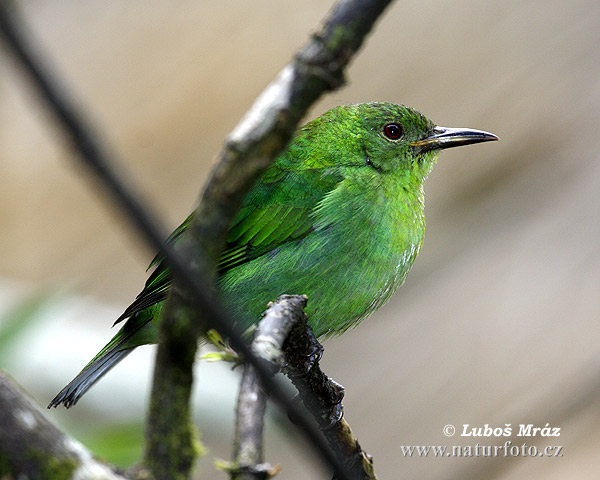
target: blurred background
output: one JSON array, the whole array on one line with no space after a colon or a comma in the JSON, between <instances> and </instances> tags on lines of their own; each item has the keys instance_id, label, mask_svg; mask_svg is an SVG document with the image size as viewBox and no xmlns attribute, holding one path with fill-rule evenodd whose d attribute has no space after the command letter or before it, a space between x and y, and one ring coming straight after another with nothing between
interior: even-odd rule
<instances>
[{"instance_id":1,"label":"blurred background","mask_svg":"<svg viewBox=\"0 0 600 480\"><path fill-rule=\"evenodd\" d=\"M340 104L382 100L413 105L441 125L481 128L501 136L501 142L444 151L426 186L428 228L424 246L404 287L378 313L342 338L326 341L323 370L346 387L345 415L364 448L373 455L379 478L510 479L592 479L600 469L600 324L600 137L597 132L600 107L600 3L591 1L513 1L469 0L419 2L410 0L393 3L348 71L349 86L320 100L306 120ZM149 2L148 1L19 1L29 32L56 73L61 76L118 157L121 171L169 227L175 227L192 209L224 139L258 95L289 60L332 5L333 1ZM44 407L114 333L109 327L142 287L152 255L74 159L61 133L4 50L0 48L0 364ZM126 467L138 458L153 361L153 347L137 350L87 394L75 408L51 410L48 415L99 454ZM237 377L227 365L199 363L195 396L197 424L210 451L199 463L198 474L206 478L226 478L211 466L215 458L229 458ZM503 445L507 439L515 445L563 446L561 458L420 458L403 456L401 445ZM282 478L329 478L306 454L306 449L287 437L276 417L267 428L266 461L283 464ZM462 425L514 428L511 437L461 438ZM517 437L518 424L560 427L560 437ZM444 436L445 425L456 426L454 437Z\"/></svg>"}]
</instances>

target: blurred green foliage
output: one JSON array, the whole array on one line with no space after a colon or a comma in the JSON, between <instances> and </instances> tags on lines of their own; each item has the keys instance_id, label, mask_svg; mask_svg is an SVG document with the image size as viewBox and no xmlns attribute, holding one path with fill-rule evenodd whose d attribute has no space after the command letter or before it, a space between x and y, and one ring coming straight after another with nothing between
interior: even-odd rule
<instances>
[{"instance_id":1,"label":"blurred green foliage","mask_svg":"<svg viewBox=\"0 0 600 480\"><path fill-rule=\"evenodd\" d=\"M142 423L133 423L129 424L119 424L82 431L80 435L75 436L97 456L110 463L122 468L128 468L141 459L143 445L144 427Z\"/></svg>"}]
</instances>

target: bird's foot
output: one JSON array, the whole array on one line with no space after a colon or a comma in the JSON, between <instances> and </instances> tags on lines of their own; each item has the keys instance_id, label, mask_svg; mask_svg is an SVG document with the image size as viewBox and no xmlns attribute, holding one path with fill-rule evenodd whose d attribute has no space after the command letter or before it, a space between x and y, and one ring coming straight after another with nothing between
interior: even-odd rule
<instances>
[{"instance_id":1,"label":"bird's foot","mask_svg":"<svg viewBox=\"0 0 600 480\"><path fill-rule=\"evenodd\" d=\"M328 401L330 408L322 417L320 424L322 430L327 430L332 428L343 418L343 407L342 402L344 395L344 387L330 378L328 378L328 397Z\"/></svg>"},{"instance_id":2,"label":"bird's foot","mask_svg":"<svg viewBox=\"0 0 600 480\"><path fill-rule=\"evenodd\" d=\"M288 368L287 375L294 379L299 379L307 377L320 360L321 360L324 350L323 346L318 341L311 328L306 328L306 340L308 343L307 353L303 353L301 358L296 357L294 361L294 368L292 369Z\"/></svg>"}]
</instances>

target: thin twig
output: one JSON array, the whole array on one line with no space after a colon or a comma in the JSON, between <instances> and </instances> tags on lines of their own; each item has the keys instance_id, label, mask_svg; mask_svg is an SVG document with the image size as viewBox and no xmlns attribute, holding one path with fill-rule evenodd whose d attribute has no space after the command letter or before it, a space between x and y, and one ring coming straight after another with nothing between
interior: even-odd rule
<instances>
[{"instance_id":1,"label":"thin twig","mask_svg":"<svg viewBox=\"0 0 600 480\"><path fill-rule=\"evenodd\" d=\"M256 371L250 364L246 364L240 385L236 410L236 418L233 454L234 461L226 467L230 475L231 480L261 480L273 476L278 468L263 462L263 439L264 417L267 399Z\"/></svg>"},{"instance_id":2,"label":"thin twig","mask_svg":"<svg viewBox=\"0 0 600 480\"><path fill-rule=\"evenodd\" d=\"M263 437L264 415L266 404L266 395L262 389L260 381L253 366L247 364L242 379L236 412L236 427L234 441L234 458L233 465L229 468L232 480L259 480L273 476L278 471L277 467L263 463L262 447ZM290 331L295 324L302 321L306 325L306 319L303 309L306 305L307 297L302 295L282 295L274 302L269 305L257 328L251 347L256 356L265 361L268 367L274 372L280 370L284 363L283 346Z\"/></svg>"},{"instance_id":3,"label":"thin twig","mask_svg":"<svg viewBox=\"0 0 600 480\"><path fill-rule=\"evenodd\" d=\"M247 364L242 378L236 411L236 425L234 439L233 463L228 467L232 480L259 480L272 476L278 471L277 467L263 463L262 447L263 437L264 415L266 404L266 396L262 388L261 382L253 366ZM302 321L306 325L306 321L303 309L307 300L306 296L300 295L283 295L269 305L256 330L251 347L256 356L266 362L267 368L275 372L280 370L284 363L283 346L290 331L295 324Z\"/></svg>"}]
</instances>

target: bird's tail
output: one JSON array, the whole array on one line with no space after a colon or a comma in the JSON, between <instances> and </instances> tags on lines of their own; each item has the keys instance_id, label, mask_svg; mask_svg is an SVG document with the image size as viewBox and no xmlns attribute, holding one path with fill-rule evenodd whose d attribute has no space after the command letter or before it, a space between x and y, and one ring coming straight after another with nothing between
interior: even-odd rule
<instances>
[{"instance_id":1,"label":"bird's tail","mask_svg":"<svg viewBox=\"0 0 600 480\"><path fill-rule=\"evenodd\" d=\"M152 309L146 309L132 314L114 337L109 342L83 369L73 380L58 393L48 406L50 408L63 404L67 408L73 405L104 375L135 348L141 345L156 343L158 334L157 329L151 321L155 313Z\"/></svg>"},{"instance_id":2,"label":"bird's tail","mask_svg":"<svg viewBox=\"0 0 600 480\"><path fill-rule=\"evenodd\" d=\"M76 404L79 399L105 374L121 360L130 353L134 349L119 350L115 348L109 349L105 348L67 385L62 389L50 403L47 408L56 407L62 403L67 408Z\"/></svg>"}]
</instances>

